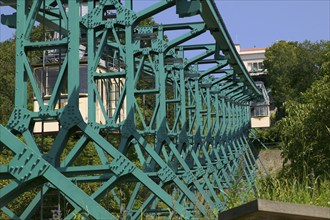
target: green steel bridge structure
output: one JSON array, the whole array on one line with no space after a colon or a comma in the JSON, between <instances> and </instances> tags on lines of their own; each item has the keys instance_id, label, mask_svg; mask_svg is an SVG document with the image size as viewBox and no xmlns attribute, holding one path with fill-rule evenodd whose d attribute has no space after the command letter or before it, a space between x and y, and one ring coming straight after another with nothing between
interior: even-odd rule
<instances>
[{"instance_id":1,"label":"green steel bridge structure","mask_svg":"<svg viewBox=\"0 0 330 220\"><path fill-rule=\"evenodd\" d=\"M1 23L16 28L16 51L15 106L7 125L0 125L0 152L9 152L8 162L0 164L0 212L12 219L46 218L45 208L50 202L46 199L56 192L60 201L65 201L68 210L51 210L57 219L74 219L78 217L89 219L139 219L147 215L160 218L175 218L192 219L196 218L215 219L218 213L224 210L228 201L228 192L237 181L244 181L241 199L255 189L255 178L259 169L250 139L250 101L262 98L262 94L253 81L242 63L214 1L210 0L158 0L137 11L132 0L16 0L1 0L0 4L10 6L16 10L15 14L1 16ZM46 103L44 89L40 87L34 69L36 62L45 67L45 56L54 53L50 63L59 69ZM53 133L49 149L44 150L44 134L36 134L33 129L37 123L44 125L49 122L58 122L58 131ZM121 83L121 89L117 96L113 111L109 115L109 102L106 97L111 97L106 88L114 80ZM143 22L162 13L178 19L176 24L159 24ZM87 87L88 107L88 117L84 118L79 107L82 83ZM88 147L97 155L86 164L76 163ZM44 40L33 40L31 34L38 23L43 27ZM28 192L31 198L24 203L19 213L11 208L17 200L25 199ZM32 112L28 104L32 102L27 94L31 89L35 102L40 107ZM80 66L83 59L87 68L86 81L81 81ZM60 106L64 92L67 104ZM103 71L97 71L101 63L105 63ZM102 114L102 121L97 119L96 114ZM124 118L120 119L120 112L124 109ZM58 37L46 37L46 32ZM193 18L199 21L184 22Z\"/></svg>"}]
</instances>

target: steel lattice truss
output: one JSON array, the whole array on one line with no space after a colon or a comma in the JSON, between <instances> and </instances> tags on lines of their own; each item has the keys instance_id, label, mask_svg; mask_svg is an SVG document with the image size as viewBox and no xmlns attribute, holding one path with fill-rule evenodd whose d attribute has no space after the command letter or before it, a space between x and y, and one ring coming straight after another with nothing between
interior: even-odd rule
<instances>
[{"instance_id":1,"label":"steel lattice truss","mask_svg":"<svg viewBox=\"0 0 330 220\"><path fill-rule=\"evenodd\" d=\"M248 139L250 124L250 100L257 98L260 93L244 67L213 1L163 0L138 12L134 12L131 0L121 3L117 0L86 1L36 0L12 2L17 11L16 55L16 89L15 107L7 126L0 126L0 148L12 151L14 155L7 164L2 164L0 178L8 183L0 189L0 205L2 212L13 218L29 219L37 213L44 204L44 199L50 191L57 190L72 209L66 213L61 213L62 218L70 219L81 213L97 219L115 219L123 216L128 219L138 219L144 214L172 217L177 215L187 219L200 216L215 218L217 212L224 210L227 199L226 191L240 178L247 182L245 192L254 189L254 181L258 167ZM47 103L45 104L43 91L39 88L30 54L43 54L60 50L61 57L52 59L53 64L59 66L58 75ZM172 7L178 12L167 16L187 17L200 16L200 22L141 26L140 22ZM56 133L48 151L44 152L33 131L35 124L58 120L61 129ZM82 45L87 52L88 120L84 119L79 108L81 51ZM57 38L34 41L30 40L31 30L37 20L58 34ZM20 213L11 210L11 203L26 192L33 192L33 197ZM75 162L87 147L94 149L96 156L91 163L76 166ZM114 81L122 85L115 101L113 110L109 115L109 104L110 90L102 89L112 85ZM212 37L214 44L190 44L191 40L205 33ZM40 108L36 111L29 110L27 93L29 85ZM104 71L98 71L99 63L111 60L112 66ZM67 104L63 106L59 105L64 90L66 94ZM124 202L122 193L123 187L130 188ZM88 9L83 16L80 10L82 1ZM166 33L177 31L176 36L170 39ZM76 141L73 147L68 147L72 136ZM95 188L91 193L85 192L90 184ZM102 115L102 123L97 119L96 114ZM120 119L121 110L125 115L124 119ZM111 141L114 136L119 141ZM110 207L104 205L112 201Z\"/></svg>"}]
</instances>

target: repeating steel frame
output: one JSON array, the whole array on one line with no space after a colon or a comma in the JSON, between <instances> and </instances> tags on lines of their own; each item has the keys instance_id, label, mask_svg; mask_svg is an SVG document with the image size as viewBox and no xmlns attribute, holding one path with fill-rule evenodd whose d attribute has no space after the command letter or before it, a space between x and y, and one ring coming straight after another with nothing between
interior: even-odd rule
<instances>
[{"instance_id":1,"label":"repeating steel frame","mask_svg":"<svg viewBox=\"0 0 330 220\"><path fill-rule=\"evenodd\" d=\"M247 182L244 196L255 187L254 181L258 167L248 137L250 129L250 100L258 98L261 94L244 67L239 57L213 0L162 0L139 12L133 11L133 0L126 0L124 5L117 0L69 0L14 1L4 1L17 9L16 38L16 76L15 107L7 126L0 125L0 147L11 150L15 155L8 164L0 165L0 179L10 180L8 184L0 189L0 210L13 219L27 219L32 217L41 206L41 198L50 189L56 189L75 210L62 217L66 219L73 218L78 212L90 215L96 219L116 219L119 215L103 207L100 202L110 190L127 219L138 219L144 213L171 217L177 214L185 219L201 216L212 218L225 208L227 199L226 190L232 186L233 182L242 179ZM56 50L66 50L60 62L59 74L49 101L45 104L34 75L28 53L32 51ZM88 83L88 123L83 120L79 108L79 56L80 44L87 47ZM201 16L203 22L142 26L138 24L142 21L171 7L175 7L179 17ZM40 150L33 133L35 123L55 120L61 124L49 151L45 153ZM121 80L123 86L113 115L109 117L106 112L106 105L98 88L98 81ZM63 33L59 39L34 42L30 41L31 32L36 20ZM92 142L101 164L74 166L73 163L88 144ZM15 213L8 206L13 200L36 186L39 190L32 201L27 205L22 213ZM117 188L126 183L135 184L128 202L124 208L120 201ZM118 64L114 71L98 73L97 69L100 62L105 57L116 58ZM189 45L185 42L209 31L214 39L214 44ZM31 85L34 96L40 108L36 113L28 109L27 85ZM86 183L99 182L99 188L89 196L78 186L77 182ZM148 99L153 104L152 115L147 118L138 97L153 97ZM61 98L61 90L66 86L68 104L60 109L54 108ZM184 34L168 41L165 36L167 31L189 30ZM120 141L116 146L106 139L104 133L120 136ZM106 123L98 123L95 118L97 105L101 110ZM78 140L72 149L67 149L69 137L78 135ZM79 10L80 2L86 2L89 11L81 17ZM140 88L140 83L147 74L154 84ZM126 120L118 121L121 107L126 109ZM105 18L104 13L107 8L117 12L110 18ZM147 192L144 202L139 200L140 191ZM186 54L191 51L195 51L196 56L187 59ZM3 17L3 23L13 23L9 17ZM208 63L210 68L202 70L198 67ZM133 161L130 155L133 149L137 159Z\"/></svg>"}]
</instances>

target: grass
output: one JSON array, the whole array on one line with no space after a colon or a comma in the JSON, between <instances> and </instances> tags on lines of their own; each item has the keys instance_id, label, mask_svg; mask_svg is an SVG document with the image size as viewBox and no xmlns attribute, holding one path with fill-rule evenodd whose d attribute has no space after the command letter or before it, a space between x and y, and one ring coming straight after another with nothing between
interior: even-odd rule
<instances>
[{"instance_id":1,"label":"grass","mask_svg":"<svg viewBox=\"0 0 330 220\"><path fill-rule=\"evenodd\" d=\"M260 178L256 180L257 189L253 193L251 190L246 194L244 190L245 187L239 186L239 188L235 188L231 189L228 193L228 202L226 208L229 209L240 205L256 199L265 199L275 201L286 202L319 206L330 207L330 179L318 179L320 178L313 179L307 178L302 182L299 181L294 177L287 179L277 176L271 176L264 178ZM242 197L246 197L243 201Z\"/></svg>"},{"instance_id":2,"label":"grass","mask_svg":"<svg viewBox=\"0 0 330 220\"><path fill-rule=\"evenodd\" d=\"M257 198L266 199L276 201L295 203L302 204L330 207L330 180L312 179L306 178L304 182L299 182L296 178L287 179L276 177L270 177L264 180L259 181L258 192Z\"/></svg>"}]
</instances>

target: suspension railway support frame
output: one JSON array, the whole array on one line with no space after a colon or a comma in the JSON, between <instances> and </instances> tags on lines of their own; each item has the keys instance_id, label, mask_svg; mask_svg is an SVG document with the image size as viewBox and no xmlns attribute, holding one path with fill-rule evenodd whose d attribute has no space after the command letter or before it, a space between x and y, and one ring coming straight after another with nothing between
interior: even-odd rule
<instances>
[{"instance_id":1,"label":"suspension railway support frame","mask_svg":"<svg viewBox=\"0 0 330 220\"><path fill-rule=\"evenodd\" d=\"M242 64L214 2L202 0L162 0L138 12L133 11L133 1L103 0L70 1L54 0L16 1L4 1L17 9L16 38L16 75L15 108L6 127L0 124L0 146L2 151L10 151L12 155L6 164L0 165L0 179L5 183L0 190L0 211L12 218L29 219L38 213L43 204L43 198L50 190L57 190L72 209L61 213L62 218L69 219L80 213L98 219L116 219L124 216L128 219L139 219L144 212L155 216L180 216L187 220L200 215L212 219L225 208L227 200L226 190L231 188L235 181L243 180L247 182L243 197L255 187L254 181L258 168L248 137L250 126L250 100L258 98L261 94ZM59 67L57 79L47 104L33 72L31 54L40 52L63 51L62 57L55 62ZM83 118L79 108L79 72L81 45L87 48L88 121ZM142 26L140 22L174 6L179 17L200 16L201 22ZM111 117L107 112L107 104L104 99L104 92L100 91L99 82L108 82L114 79L120 80L123 85ZM57 121L60 127L46 152L33 131L35 124ZM57 39L49 39L42 41L31 41L31 31L37 20L59 34ZM26 192L30 192L32 196L30 203L23 207L20 213L11 209L11 204ZM97 156L92 163L75 165L75 162L87 147L92 148ZM28 109L28 85L32 88L33 94L39 106L39 111L34 112ZM189 44L189 41L208 32L214 41L209 44ZM97 68L101 61L111 58L115 64L112 71L98 72ZM58 108L63 89L67 92L67 105ZM176 37L167 41L167 31L178 31ZM123 203L122 192L125 185L131 188ZM96 120L96 110L99 109L104 119L102 123ZM120 111L125 108L125 120L118 120ZM83 16L80 10L82 2L86 5L87 11ZM90 183L95 188L91 193L86 192ZM72 136L76 141L73 147L69 147ZM113 201L111 207L106 207L107 200ZM193 50L195 57L186 56ZM200 69L201 65L208 65L207 69ZM111 141L113 137L117 137L117 142ZM182 30L187 30L185 34L180 34Z\"/></svg>"}]
</instances>

